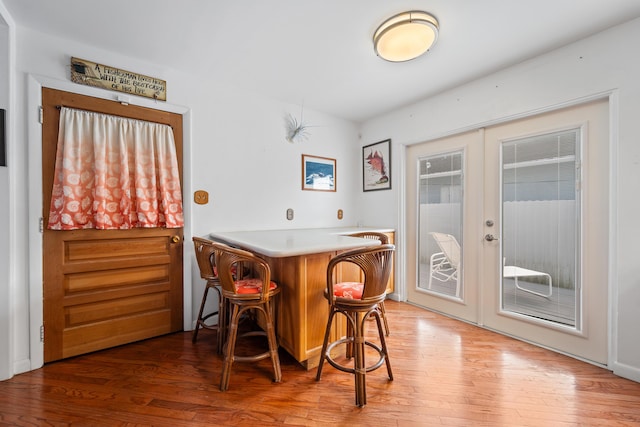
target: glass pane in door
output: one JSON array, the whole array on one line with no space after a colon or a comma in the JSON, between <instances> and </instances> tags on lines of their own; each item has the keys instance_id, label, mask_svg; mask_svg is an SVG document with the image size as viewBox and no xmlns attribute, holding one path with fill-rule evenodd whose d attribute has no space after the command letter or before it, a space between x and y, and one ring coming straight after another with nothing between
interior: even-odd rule
<instances>
[{"instance_id":1,"label":"glass pane in door","mask_svg":"<svg viewBox=\"0 0 640 427\"><path fill-rule=\"evenodd\" d=\"M419 172L418 177L419 204L418 213L418 231L419 235L418 260L419 278L418 289L454 298L462 298L462 252L461 248L462 236L463 192L463 150L418 159Z\"/></svg>"},{"instance_id":2,"label":"glass pane in door","mask_svg":"<svg viewBox=\"0 0 640 427\"><path fill-rule=\"evenodd\" d=\"M580 280L579 273L580 199L579 184L580 128L503 142L501 150L502 166L502 243L503 276L501 283L501 310L575 328L579 323Z\"/></svg>"}]
</instances>

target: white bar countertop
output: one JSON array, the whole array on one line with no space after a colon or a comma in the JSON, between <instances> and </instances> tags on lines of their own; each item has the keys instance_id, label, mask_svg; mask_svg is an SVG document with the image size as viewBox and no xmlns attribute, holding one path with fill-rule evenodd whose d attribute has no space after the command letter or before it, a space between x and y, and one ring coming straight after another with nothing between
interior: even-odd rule
<instances>
[{"instance_id":1,"label":"white bar countertop","mask_svg":"<svg viewBox=\"0 0 640 427\"><path fill-rule=\"evenodd\" d=\"M380 245L377 240L348 237L349 234L368 231L387 232L394 232L392 228L360 227L339 227L335 228L295 229L212 232L208 235L211 239L256 252L266 256L276 258L345 250Z\"/></svg>"}]
</instances>

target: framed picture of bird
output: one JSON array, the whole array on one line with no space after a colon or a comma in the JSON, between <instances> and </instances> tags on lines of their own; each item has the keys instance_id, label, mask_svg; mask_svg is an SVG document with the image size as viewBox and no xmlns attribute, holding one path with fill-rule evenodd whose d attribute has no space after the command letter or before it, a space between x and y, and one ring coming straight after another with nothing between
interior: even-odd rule
<instances>
[{"instance_id":1,"label":"framed picture of bird","mask_svg":"<svg viewBox=\"0 0 640 427\"><path fill-rule=\"evenodd\" d=\"M363 164L363 191L367 191L386 190L391 189L391 139L387 139L373 144L367 145L362 148Z\"/></svg>"}]
</instances>

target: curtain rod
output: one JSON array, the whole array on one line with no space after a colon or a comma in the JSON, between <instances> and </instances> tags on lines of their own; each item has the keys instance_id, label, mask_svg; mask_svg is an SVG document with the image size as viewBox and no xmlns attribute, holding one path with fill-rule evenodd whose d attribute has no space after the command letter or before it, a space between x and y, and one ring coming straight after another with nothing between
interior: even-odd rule
<instances>
[{"instance_id":1,"label":"curtain rod","mask_svg":"<svg viewBox=\"0 0 640 427\"><path fill-rule=\"evenodd\" d=\"M135 120L152 123L164 125L171 127L173 130L173 126L170 125L165 123L154 122L146 120L138 119L114 114L110 114L102 112L103 111L88 110L75 107L71 107L63 105L56 105L55 108L60 111L63 107L80 111L90 112L95 113L109 115L117 117L127 118L128 119ZM116 102L118 101L113 101Z\"/></svg>"},{"instance_id":2,"label":"curtain rod","mask_svg":"<svg viewBox=\"0 0 640 427\"><path fill-rule=\"evenodd\" d=\"M75 107L71 107L64 105L56 105L55 108L59 110L64 107L64 108L77 109L75 110L85 111L96 112L100 112L98 111L88 110L80 108ZM124 105L130 105L128 104L121 104ZM116 102L115 100L114 102ZM103 114L105 114L104 112Z\"/></svg>"}]
</instances>

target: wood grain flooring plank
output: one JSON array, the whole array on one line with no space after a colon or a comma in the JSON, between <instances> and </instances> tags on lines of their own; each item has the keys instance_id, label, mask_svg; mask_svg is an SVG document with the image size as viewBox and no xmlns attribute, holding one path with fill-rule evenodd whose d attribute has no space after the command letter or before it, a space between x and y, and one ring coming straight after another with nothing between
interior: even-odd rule
<instances>
[{"instance_id":1,"label":"wood grain flooring plank","mask_svg":"<svg viewBox=\"0 0 640 427\"><path fill-rule=\"evenodd\" d=\"M285 352L281 351L282 383L273 383L269 359L253 364L234 363L229 390L223 393L218 388L223 359L215 352L215 331L202 331L197 344L191 343L191 332L181 332L59 361L0 383L0 426L169 426L174 427L212 425L225 426L391 426L633 426L640 425L640 384L616 376L605 369L404 303L387 301L386 306L391 332L388 343L395 381L389 381L384 368L367 374L367 404L363 409L355 406L354 378L325 364L321 381L315 381L315 370L307 371ZM373 322L367 329L368 336L373 337ZM256 344L238 344L249 349Z\"/></svg>"}]
</instances>

